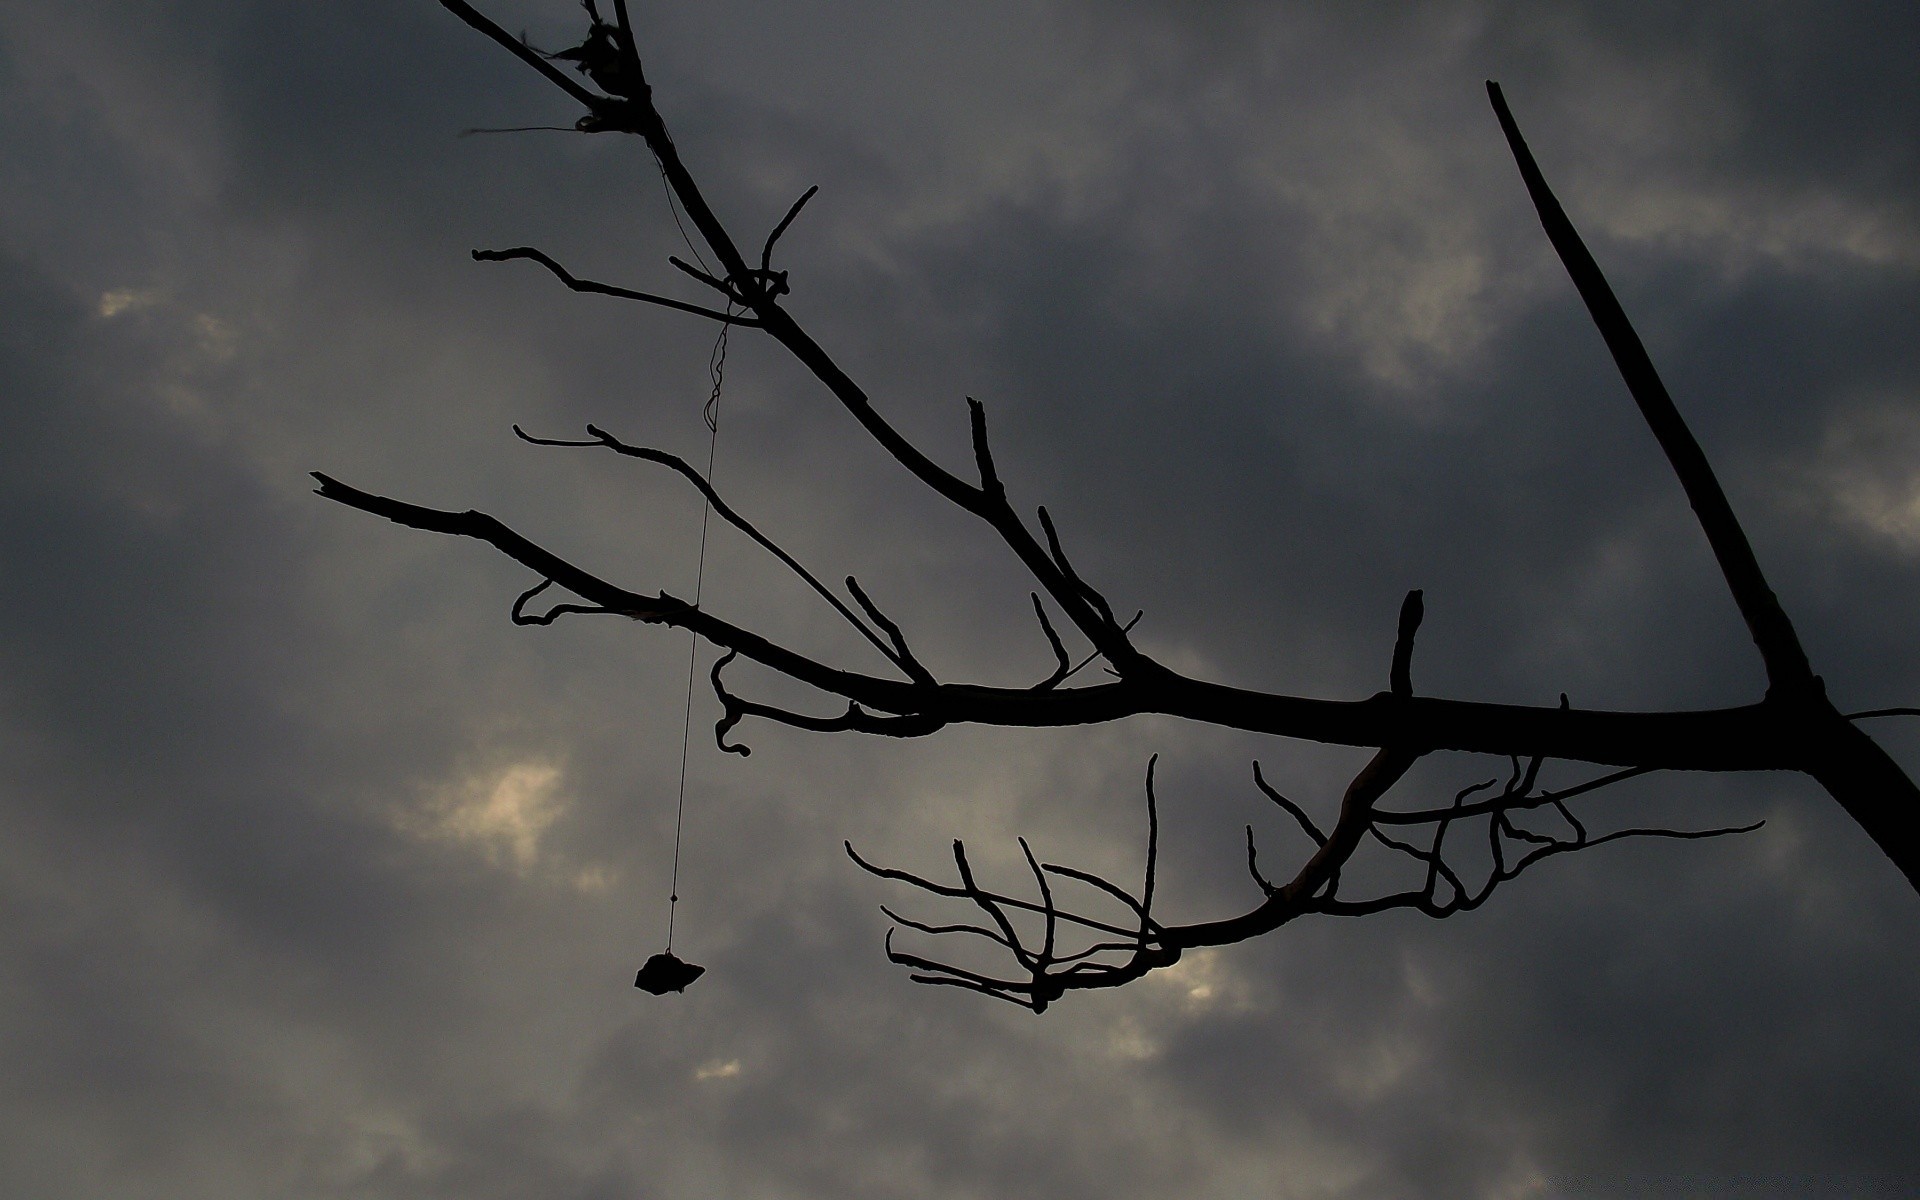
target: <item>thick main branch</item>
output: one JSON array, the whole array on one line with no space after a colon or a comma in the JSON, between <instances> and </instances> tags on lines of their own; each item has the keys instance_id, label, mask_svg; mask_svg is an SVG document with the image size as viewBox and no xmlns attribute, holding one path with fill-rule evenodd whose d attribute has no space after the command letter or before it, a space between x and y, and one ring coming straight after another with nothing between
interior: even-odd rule
<instances>
[{"instance_id":1,"label":"thick main branch","mask_svg":"<svg viewBox=\"0 0 1920 1200\"><path fill-rule=\"evenodd\" d=\"M1085 687L1043 690L895 680L834 667L665 594L646 595L608 582L536 544L484 512L440 510L370 494L320 474L319 495L412 528L481 540L606 611L685 629L784 675L878 713L931 718L939 724L1057 727L1097 723L1140 714L1163 714L1254 732L1360 747L1402 744L1417 748L1559 758L1606 764L1701 770L1806 769L1784 714L1775 703L1694 712L1637 713L1506 705L1382 693L1363 700L1340 701L1275 694L1197 680L1167 670Z\"/></svg>"}]
</instances>

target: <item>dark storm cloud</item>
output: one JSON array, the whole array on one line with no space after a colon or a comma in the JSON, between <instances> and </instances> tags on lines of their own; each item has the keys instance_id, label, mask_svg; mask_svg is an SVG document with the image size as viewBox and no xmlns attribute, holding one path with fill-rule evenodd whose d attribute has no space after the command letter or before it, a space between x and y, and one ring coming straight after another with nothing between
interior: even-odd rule
<instances>
[{"instance_id":1,"label":"dark storm cloud","mask_svg":"<svg viewBox=\"0 0 1920 1200\"><path fill-rule=\"evenodd\" d=\"M1180 920L1250 906L1241 826L1257 823L1264 858L1299 848L1249 783L1248 760L1318 813L1331 809L1355 756L1153 721L1065 733L959 730L907 745L746 729L754 758L719 760L697 727L677 947L710 971L686 996L644 1001L626 985L663 932L685 643L611 621L518 631L503 619L524 571L310 499L306 469L446 507L478 506L637 587L690 592L699 515L686 489L607 456L517 446L506 425L564 434L587 422L697 456L711 327L563 293L533 267L469 263L470 247L536 243L590 276L678 294L680 240L643 151L561 132L455 137L465 127L570 122L566 101L433 5L15 5L0 21L0 402L6 406L0 716L3 1181L22 1196L1230 1196L1903 1194L1913 1177L1916 902L1866 839L1803 780L1652 780L1595 803L1595 824L1770 822L1735 842L1623 845L1544 865L1471 917L1308 924L1031 1017L966 994L912 987L880 958L878 900L941 915L850 867L839 846L933 873L958 835L993 879L1021 880L1016 832L1047 857L1130 878L1141 866L1145 758L1161 751L1162 889ZM967 460L963 395L985 400L1015 496L1055 511L1075 557L1174 666L1254 687L1348 697L1381 687L1400 594L1428 589L1416 680L1432 692L1519 702L1689 706L1750 699L1761 673L1697 533L1535 225L1480 91L1497 77L1718 465L1817 661L1849 708L1916 699L1916 282L1914 15L1903 5L1434 5L638 6L652 76L683 151L742 230L765 228L810 183L824 189L783 244L799 312L907 431L949 463ZM899 475L789 364L741 333L730 339L720 480L733 501L829 576L854 571L944 671L999 683L1039 678L1049 663L1014 563ZM828 654L862 651L779 573L723 535L707 581L717 610ZM579 36L574 5L526 1L489 10L547 47ZM1411 804L1504 769L1447 757L1402 785ZM1875 727L1911 761L1914 733Z\"/></svg>"}]
</instances>

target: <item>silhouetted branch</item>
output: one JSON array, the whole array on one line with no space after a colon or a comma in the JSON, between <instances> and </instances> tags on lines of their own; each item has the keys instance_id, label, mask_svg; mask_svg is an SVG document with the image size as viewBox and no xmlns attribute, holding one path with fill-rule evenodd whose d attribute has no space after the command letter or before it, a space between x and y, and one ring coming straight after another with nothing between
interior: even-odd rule
<instances>
[{"instance_id":1,"label":"silhouetted branch","mask_svg":"<svg viewBox=\"0 0 1920 1200\"><path fill-rule=\"evenodd\" d=\"M1158 846L1158 819L1153 782L1154 761L1149 761L1147 789L1149 824L1143 892L1137 898L1116 884L1092 872L1039 861L1024 838L1018 841L1039 895L1039 903L1012 899L980 888L960 841L953 842L959 885L944 885L898 869L879 867L864 860L848 844L847 852L856 864L878 877L904 882L933 896L968 900L989 915L997 930L969 924L938 925L903 919L887 907L882 910L900 925L934 936L953 933L984 937L1008 950L1026 978L1018 981L986 976L946 962L893 950L889 933L889 959L916 968L915 980L968 987L1019 1003L1039 1013L1066 991L1114 986L1177 960L1179 950L1169 941L1166 930L1151 916ZM1048 876L1082 883L1128 907L1138 919L1138 929L1130 931L1059 905ZM1062 954L1057 937L1062 924L1118 935L1125 941L1098 940ZM1006 913L1009 908L1039 914L1043 922L1038 947L1025 942Z\"/></svg>"},{"instance_id":2,"label":"silhouetted branch","mask_svg":"<svg viewBox=\"0 0 1920 1200\"><path fill-rule=\"evenodd\" d=\"M722 714L715 727L716 743L721 750L745 757L751 754L750 748L740 743L727 741L727 736L743 718L754 717L790 727L818 733L857 732L896 737L920 737L941 727L938 719L915 714L893 715L868 711L858 701L850 702L840 716L826 717L807 714L743 698L729 691L723 683L722 673L739 652L731 648L716 660L710 672L711 687L722 706Z\"/></svg>"},{"instance_id":3,"label":"silhouetted branch","mask_svg":"<svg viewBox=\"0 0 1920 1200\"><path fill-rule=\"evenodd\" d=\"M1375 822L1382 824L1423 824L1446 817L1465 817L1496 811L1553 804L1639 776L1652 773L1657 768L1635 767L1611 773L1559 791L1540 795L1523 804L1507 800L1497 799L1478 805L1454 809L1436 809L1401 812L1391 811L1375 812ZM1484 788L1493 786L1494 780L1478 786Z\"/></svg>"},{"instance_id":4,"label":"silhouetted branch","mask_svg":"<svg viewBox=\"0 0 1920 1200\"><path fill-rule=\"evenodd\" d=\"M761 258L761 273L764 277L772 278L774 274L771 269L771 257L777 242L797 217L804 206L820 191L817 184L808 188L792 205L770 233L764 246ZM780 277L783 282L785 277L783 272Z\"/></svg>"},{"instance_id":5,"label":"silhouetted branch","mask_svg":"<svg viewBox=\"0 0 1920 1200\"><path fill-rule=\"evenodd\" d=\"M510 618L515 625L550 625L561 616L572 614L621 615L605 607L562 604L554 606L542 614L527 614L524 606L535 597L546 591L553 583L553 579L544 579L538 584L521 594L516 600L510 612Z\"/></svg>"},{"instance_id":6,"label":"silhouetted branch","mask_svg":"<svg viewBox=\"0 0 1920 1200\"><path fill-rule=\"evenodd\" d=\"M915 681L930 686L937 686L934 677L913 654L899 626L884 614L863 591L854 576L848 575L845 581L849 592L874 624L878 625L886 634L893 648L889 656Z\"/></svg>"},{"instance_id":7,"label":"silhouetted branch","mask_svg":"<svg viewBox=\"0 0 1920 1200\"><path fill-rule=\"evenodd\" d=\"M744 299L729 281L717 278L675 256L669 256L668 260L671 265L693 278L718 291L734 303L744 303Z\"/></svg>"},{"instance_id":8,"label":"silhouetted branch","mask_svg":"<svg viewBox=\"0 0 1920 1200\"><path fill-rule=\"evenodd\" d=\"M850 859L862 869L879 878L906 883L918 889L944 898L971 899L973 895L963 887L941 884L902 869L879 866L864 859L847 841L843 846ZM1094 918L1064 910L1057 913L1058 920L1085 928L1126 938L1134 937L1136 931ZM1004 907L1038 914L1044 912L1043 906L1035 903L997 893L984 893L995 903Z\"/></svg>"},{"instance_id":9,"label":"silhouetted branch","mask_svg":"<svg viewBox=\"0 0 1920 1200\"><path fill-rule=\"evenodd\" d=\"M1036 691L1050 690L1066 679L1072 669L1067 651L1053 627L1038 593L1030 593L1035 613L1046 639L1056 658L1057 666L1053 673L1034 687Z\"/></svg>"},{"instance_id":10,"label":"silhouetted branch","mask_svg":"<svg viewBox=\"0 0 1920 1200\"><path fill-rule=\"evenodd\" d=\"M1354 902L1330 896L1320 910L1335 915L1363 915L1398 907L1413 907L1438 918L1479 907L1501 885L1542 859L1632 837L1696 839L1753 831L1762 824L1701 830L1631 828L1593 837L1565 801L1573 795L1587 793L1645 772L1634 770L1617 772L1556 792L1533 792L1541 763L1536 759L1523 765L1515 759L1513 773L1499 795L1469 804L1469 798L1496 786L1492 779L1460 790L1452 806L1409 813L1376 813L1370 833L1377 842L1424 865L1426 877L1422 889ZM1453 823L1484 817L1492 866L1478 889L1469 889L1456 869L1445 861L1444 841ZM1568 826L1572 836L1545 833L1514 824L1513 814L1550 806ZM1381 825L1431 824L1435 831L1425 849L1384 833ZM1509 842L1528 848L1510 866L1507 859ZM1449 896L1442 900L1437 886L1446 883Z\"/></svg>"},{"instance_id":11,"label":"silhouetted branch","mask_svg":"<svg viewBox=\"0 0 1920 1200\"><path fill-rule=\"evenodd\" d=\"M1416 589L1409 592L1405 598L1400 612L1390 672L1390 690L1395 696L1409 697L1413 694L1410 669L1414 640L1424 613L1422 590Z\"/></svg>"},{"instance_id":12,"label":"silhouetted branch","mask_svg":"<svg viewBox=\"0 0 1920 1200\"><path fill-rule=\"evenodd\" d=\"M1154 926L1151 916L1156 880L1159 826L1155 776L1158 758L1156 754L1149 757L1145 787L1148 821L1148 831L1141 902L1138 911L1141 918L1141 937L1143 941Z\"/></svg>"},{"instance_id":13,"label":"silhouetted branch","mask_svg":"<svg viewBox=\"0 0 1920 1200\"><path fill-rule=\"evenodd\" d=\"M616 25L620 52L624 59L638 62L637 48L630 19L626 0L613 0L616 17ZM597 22L599 18L589 1L588 8L590 16Z\"/></svg>"},{"instance_id":14,"label":"silhouetted branch","mask_svg":"<svg viewBox=\"0 0 1920 1200\"><path fill-rule=\"evenodd\" d=\"M608 100L582 87L548 62L540 53L508 33L462 0L440 0L443 6L466 23L501 45L592 111L596 111Z\"/></svg>"},{"instance_id":15,"label":"silhouetted branch","mask_svg":"<svg viewBox=\"0 0 1920 1200\"><path fill-rule=\"evenodd\" d=\"M903 469L941 498L979 519L1006 545L1039 587L1031 598L1056 666L1037 686L1005 688L939 680L912 652L902 631L849 576L855 610L734 511L680 458L625 444L589 425L590 442L522 438L541 445L600 446L665 465L693 483L725 519L790 568L908 678L882 678L836 667L662 593L649 596L608 583L483 513L436 510L373 494L318 474L319 495L412 528L485 541L541 578L512 605L515 624L547 624L569 613L614 614L687 629L722 649L710 677L723 711L714 733L723 751L748 753L728 735L747 716L809 731L917 737L958 722L1033 727L1081 725L1155 712L1231 728L1375 750L1346 788L1331 826L1323 828L1254 769L1254 782L1314 843L1288 879L1263 874L1249 825L1246 865L1262 896L1250 910L1222 919L1170 926L1154 915L1158 837L1155 758L1147 764L1147 863L1139 895L1091 871L1042 862L1019 840L1039 899L1012 897L980 887L960 841L953 845L958 884L945 884L852 858L865 871L977 909L985 921L936 924L888 916L921 935L983 937L1012 954L1019 977L1001 978L894 949L890 929L886 953L921 982L966 988L1039 1011L1068 990L1118 986L1177 960L1185 949L1244 941L1309 913L1351 916L1409 907L1439 917L1474 908L1537 861L1629 838L1708 839L1759 826L1691 830L1635 827L1592 836L1570 801L1653 770L1798 770L1818 779L1920 888L1920 843L1909 831L1920 788L1851 721L1920 711L1884 708L1842 717L1828 699L1717 480L1610 287L1543 177L1495 83L1488 95L1544 228L1593 318L1636 404L1680 481L1768 671L1769 689L1761 703L1703 712L1623 713L1541 708L1416 696L1410 664L1424 609L1422 592L1410 591L1400 608L1386 690L1362 700L1338 701L1266 693L1196 680L1168 669L1137 648L1106 597L1074 568L1046 506L1037 507L1038 537L1013 507L990 449L984 405L967 398L975 484L933 461L879 412L867 394L779 303L791 288L771 255L818 188L803 192L767 234L756 268L709 205L652 102L624 0L614 0L614 23L587 0L588 30L582 43L547 57L459 0L441 4L528 64L586 108L575 129L637 134L654 154L670 197L694 228L687 240L699 267L672 256L671 265L725 297L725 311L577 278L544 253L527 247L474 253L482 261L536 261L573 290L638 301L764 332L792 356ZM1495 753L1510 759L1510 774L1459 790L1451 805L1391 811L1379 803L1421 757L1442 749ZM846 704L840 715L820 716L744 698L727 690L722 671L740 656ZM1370 897L1341 896L1343 872L1363 847L1418 867L1421 886ZM1547 757L1619 768L1555 792L1536 786ZM1073 910L1084 889L1127 910L1132 928ZM1485 869L1457 866L1459 838L1485 832ZM1076 666L1042 596L1092 648ZM584 601L529 614L527 604L556 584ZM1093 661L1104 660L1113 682L1062 687ZM583 87L548 59L570 62L606 94ZM1552 810L1537 829L1525 814Z\"/></svg>"},{"instance_id":16,"label":"silhouetted branch","mask_svg":"<svg viewBox=\"0 0 1920 1200\"><path fill-rule=\"evenodd\" d=\"M963 481L928 459L875 410L866 394L763 288L747 287L756 277L693 179L651 101L631 37L615 23L613 39L624 96L594 96L461 0L443 0L446 6L587 106L595 128L635 133L653 150L670 191L721 265L718 274L691 269L702 282L747 305L747 314L820 381L882 448L935 493L987 521L1095 650L1117 674L1116 681L1091 687L1005 690L962 684L895 683L829 667L752 633L671 603L617 589L522 539L485 514L445 514L324 481L320 494L413 527L487 540L592 603L644 619L694 628L702 637L872 711L916 718L925 729L956 722L1020 725L1083 724L1141 712L1162 712L1242 729L1340 744L1378 746L1390 742L1422 748L1544 755L1613 765L1703 769L1806 769L1808 750L1789 734L1801 712L1762 704L1702 713L1655 714L1564 712L1388 694L1361 701L1329 701L1266 694L1187 679L1148 659L1129 643L1109 604L1074 571L1054 530L1043 545L1028 532L1010 507L985 455L985 419L975 418L975 458L989 467L980 487Z\"/></svg>"},{"instance_id":17,"label":"silhouetted branch","mask_svg":"<svg viewBox=\"0 0 1920 1200\"><path fill-rule=\"evenodd\" d=\"M1247 855L1247 868L1250 875L1266 896L1270 898L1278 891L1277 887L1259 869L1256 843L1253 824L1247 824L1245 828Z\"/></svg>"},{"instance_id":18,"label":"silhouetted branch","mask_svg":"<svg viewBox=\"0 0 1920 1200\"><path fill-rule=\"evenodd\" d=\"M1624 780L1640 772L1620 772L1557 792L1535 792L1541 760L1513 758L1506 784L1490 779L1461 789L1450 807L1394 815L1397 825L1428 824L1434 831L1425 846L1390 835L1377 824L1375 804L1413 761L1405 752L1383 751L1352 781L1332 834L1322 834L1300 809L1257 776L1257 783L1315 837L1316 849L1286 886L1273 883L1259 870L1252 828L1248 828L1248 870L1264 895L1260 905L1236 918L1182 925L1167 925L1152 914L1158 823L1152 761L1148 771L1149 833L1145 882L1138 898L1093 872L1037 861L1024 838L1018 843L1038 886L1040 901L1018 901L980 888L960 842L953 844L959 885L943 885L908 872L874 866L847 849L861 868L939 897L968 900L991 918L996 929L964 923L935 924L902 918L891 908L882 909L897 924L930 936L960 934L984 938L1009 951L1025 979L990 977L929 957L888 949L891 960L913 966L916 980L973 988L1039 1011L1068 991L1117 985L1177 961L1184 950L1236 942L1309 914L1356 916L1409 907L1439 919L1481 906L1497 888L1544 859L1629 838L1699 839L1752 831L1757 825L1698 830L1635 827L1592 837L1565 804L1566 797ZM1118 928L1060 906L1046 880L1049 875L1082 883L1130 908L1141 924L1128 942L1100 941L1062 955L1055 940L1058 925L1066 923L1118 933ZM1340 873L1365 838L1418 863L1424 875L1420 888L1355 899L1339 895ZM1485 821L1490 868L1475 887L1446 858L1446 839L1455 823L1475 818ZM1552 806L1567 822L1569 834L1546 833L1513 824L1513 812ZM1027 943L1007 915L1009 908L1036 913L1045 921L1039 945ZM1471 799L1498 786L1498 795L1475 803Z\"/></svg>"},{"instance_id":19,"label":"silhouetted branch","mask_svg":"<svg viewBox=\"0 0 1920 1200\"><path fill-rule=\"evenodd\" d=\"M971 442L980 479L980 490L983 495L1001 504L1005 504L1005 489L998 476L991 452L987 431L984 405L969 395L967 402L969 413Z\"/></svg>"},{"instance_id":20,"label":"silhouetted branch","mask_svg":"<svg viewBox=\"0 0 1920 1200\"><path fill-rule=\"evenodd\" d=\"M1009 949L1013 949L1002 934L979 926L966 924L936 925L925 924L901 915L885 905L880 905L881 910L889 919L897 924L922 933L934 936L950 934L977 935Z\"/></svg>"},{"instance_id":21,"label":"silhouetted branch","mask_svg":"<svg viewBox=\"0 0 1920 1200\"><path fill-rule=\"evenodd\" d=\"M552 447L583 448L597 447L609 449L619 454L668 467L699 491L714 513L773 555L823 599L860 634L891 661L905 669L905 664L895 658L896 650L862 620L795 558L732 508L706 478L680 457L657 449L628 444L592 424L587 425L588 440L541 438L528 434L517 424L511 427L515 435L529 444Z\"/></svg>"},{"instance_id":22,"label":"silhouetted branch","mask_svg":"<svg viewBox=\"0 0 1920 1200\"><path fill-rule=\"evenodd\" d=\"M1116 900L1134 912L1148 929L1157 928L1148 907L1151 901L1151 896L1135 897L1116 884L1094 873L1054 863L1045 863L1042 868L1047 872L1086 884ZM1153 856L1149 853L1149 871Z\"/></svg>"},{"instance_id":23,"label":"silhouetted branch","mask_svg":"<svg viewBox=\"0 0 1920 1200\"><path fill-rule=\"evenodd\" d=\"M762 323L756 318L740 314L731 314L670 298L575 277L564 267L543 252L530 247L514 247L503 250L475 250L470 253L475 261L496 262L525 259L540 264L570 289L576 292L602 295L641 302L701 316L735 326L757 327Z\"/></svg>"},{"instance_id":24,"label":"silhouetted branch","mask_svg":"<svg viewBox=\"0 0 1920 1200\"><path fill-rule=\"evenodd\" d=\"M1488 80L1488 95L1545 231L1585 303L1647 425L1654 434L1684 490L1764 662L1771 686L1811 692L1818 686L1796 632L1762 573L1750 544L1700 446L1685 423L1609 284L1546 182L1520 132L1498 84Z\"/></svg>"},{"instance_id":25,"label":"silhouetted branch","mask_svg":"<svg viewBox=\"0 0 1920 1200\"><path fill-rule=\"evenodd\" d=\"M1105 629L1124 642L1124 631L1118 624L1106 599L1077 573L1067 557L1056 529L1045 506L1040 506L1036 512L1045 535L1049 554L1061 574L1099 614Z\"/></svg>"},{"instance_id":26,"label":"silhouetted branch","mask_svg":"<svg viewBox=\"0 0 1920 1200\"><path fill-rule=\"evenodd\" d=\"M1304 810L1266 782L1262 773L1261 764L1256 760L1253 764L1253 777L1258 789L1274 803L1288 813L1317 846L1325 846L1327 837Z\"/></svg>"}]
</instances>

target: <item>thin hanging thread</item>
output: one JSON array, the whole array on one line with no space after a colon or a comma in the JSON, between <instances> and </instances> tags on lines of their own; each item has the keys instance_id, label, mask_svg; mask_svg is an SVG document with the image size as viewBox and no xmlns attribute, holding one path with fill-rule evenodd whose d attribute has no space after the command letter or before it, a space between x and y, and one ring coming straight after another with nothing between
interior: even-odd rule
<instances>
[{"instance_id":1,"label":"thin hanging thread","mask_svg":"<svg viewBox=\"0 0 1920 1200\"><path fill-rule=\"evenodd\" d=\"M683 834L691 723L691 715L699 639L696 632L690 639L672 865L666 951L671 954L679 898L678 881ZM720 403L731 318L736 307L729 299L727 316L710 354L709 369L712 386L702 414L710 433L709 455L704 478L710 491L715 469ZM712 271L684 227L677 200L657 152L652 157L675 224L685 246L704 270ZM693 606L697 610L701 605L712 501L704 500Z\"/></svg>"},{"instance_id":2,"label":"thin hanging thread","mask_svg":"<svg viewBox=\"0 0 1920 1200\"><path fill-rule=\"evenodd\" d=\"M679 895L678 886L688 769L692 705L699 639L697 633L691 635L688 666L671 880L666 950L671 954ZM703 409L703 419L710 432L709 456L704 477L710 489L714 475L721 394L730 323L724 323L709 359L712 389ZM704 502L693 605L697 611L701 603L711 509L711 499ZM733 316L733 306L728 304L728 317Z\"/></svg>"}]
</instances>

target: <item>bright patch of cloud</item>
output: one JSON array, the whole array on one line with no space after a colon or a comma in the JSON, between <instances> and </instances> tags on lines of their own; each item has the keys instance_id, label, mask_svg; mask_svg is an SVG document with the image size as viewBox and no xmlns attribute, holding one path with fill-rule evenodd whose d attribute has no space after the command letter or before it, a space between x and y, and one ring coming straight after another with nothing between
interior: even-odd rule
<instances>
[{"instance_id":1,"label":"bright patch of cloud","mask_svg":"<svg viewBox=\"0 0 1920 1200\"><path fill-rule=\"evenodd\" d=\"M524 873L538 862L541 838L565 807L556 793L563 774L557 766L541 760L513 763L498 771L470 776L444 789L430 801L426 816L404 819L401 824L412 832L467 844L481 851L492 862L506 864Z\"/></svg>"},{"instance_id":2,"label":"bright patch of cloud","mask_svg":"<svg viewBox=\"0 0 1920 1200\"><path fill-rule=\"evenodd\" d=\"M1910 218L1889 206L1870 205L1835 193L1817 191L1793 194L1708 189L1674 184L1663 186L1638 182L1609 201L1604 219L1606 231L1623 240L1657 242L1700 250L1721 259L1726 270L1745 270L1763 261L1801 270L1823 259L1851 260L1881 267L1920 268L1920 232Z\"/></svg>"},{"instance_id":3,"label":"bright patch of cloud","mask_svg":"<svg viewBox=\"0 0 1920 1200\"><path fill-rule=\"evenodd\" d=\"M1148 976L1173 993L1180 1010L1187 1016L1196 1016L1207 1013L1244 1011L1252 1006L1244 982L1231 972L1219 952L1210 948L1186 953L1178 963Z\"/></svg>"},{"instance_id":4,"label":"bright patch of cloud","mask_svg":"<svg viewBox=\"0 0 1920 1200\"><path fill-rule=\"evenodd\" d=\"M1855 523L1910 552L1920 551L1920 477L1889 479L1866 476L1855 476L1838 480L1834 498L1841 512Z\"/></svg>"},{"instance_id":5,"label":"bright patch of cloud","mask_svg":"<svg viewBox=\"0 0 1920 1200\"><path fill-rule=\"evenodd\" d=\"M573 877L573 884L578 891L589 894L598 894L610 891L617 878L617 873L612 869L603 865L594 865L579 870Z\"/></svg>"},{"instance_id":6,"label":"bright patch of cloud","mask_svg":"<svg viewBox=\"0 0 1920 1200\"><path fill-rule=\"evenodd\" d=\"M1910 553L1920 553L1920 418L1912 401L1891 397L1867 407L1846 413L1829 428L1811 486L1816 505L1826 509L1838 519Z\"/></svg>"},{"instance_id":7,"label":"bright patch of cloud","mask_svg":"<svg viewBox=\"0 0 1920 1200\"><path fill-rule=\"evenodd\" d=\"M97 302L96 311L100 317L110 319L128 312L136 312L152 306L159 301L159 293L150 289L121 288L110 290L102 294Z\"/></svg>"},{"instance_id":8,"label":"bright patch of cloud","mask_svg":"<svg viewBox=\"0 0 1920 1200\"><path fill-rule=\"evenodd\" d=\"M695 1070L694 1077L697 1081L704 1081L735 1078L741 1074L741 1064L737 1058L724 1061L714 1061L702 1065Z\"/></svg>"}]
</instances>

